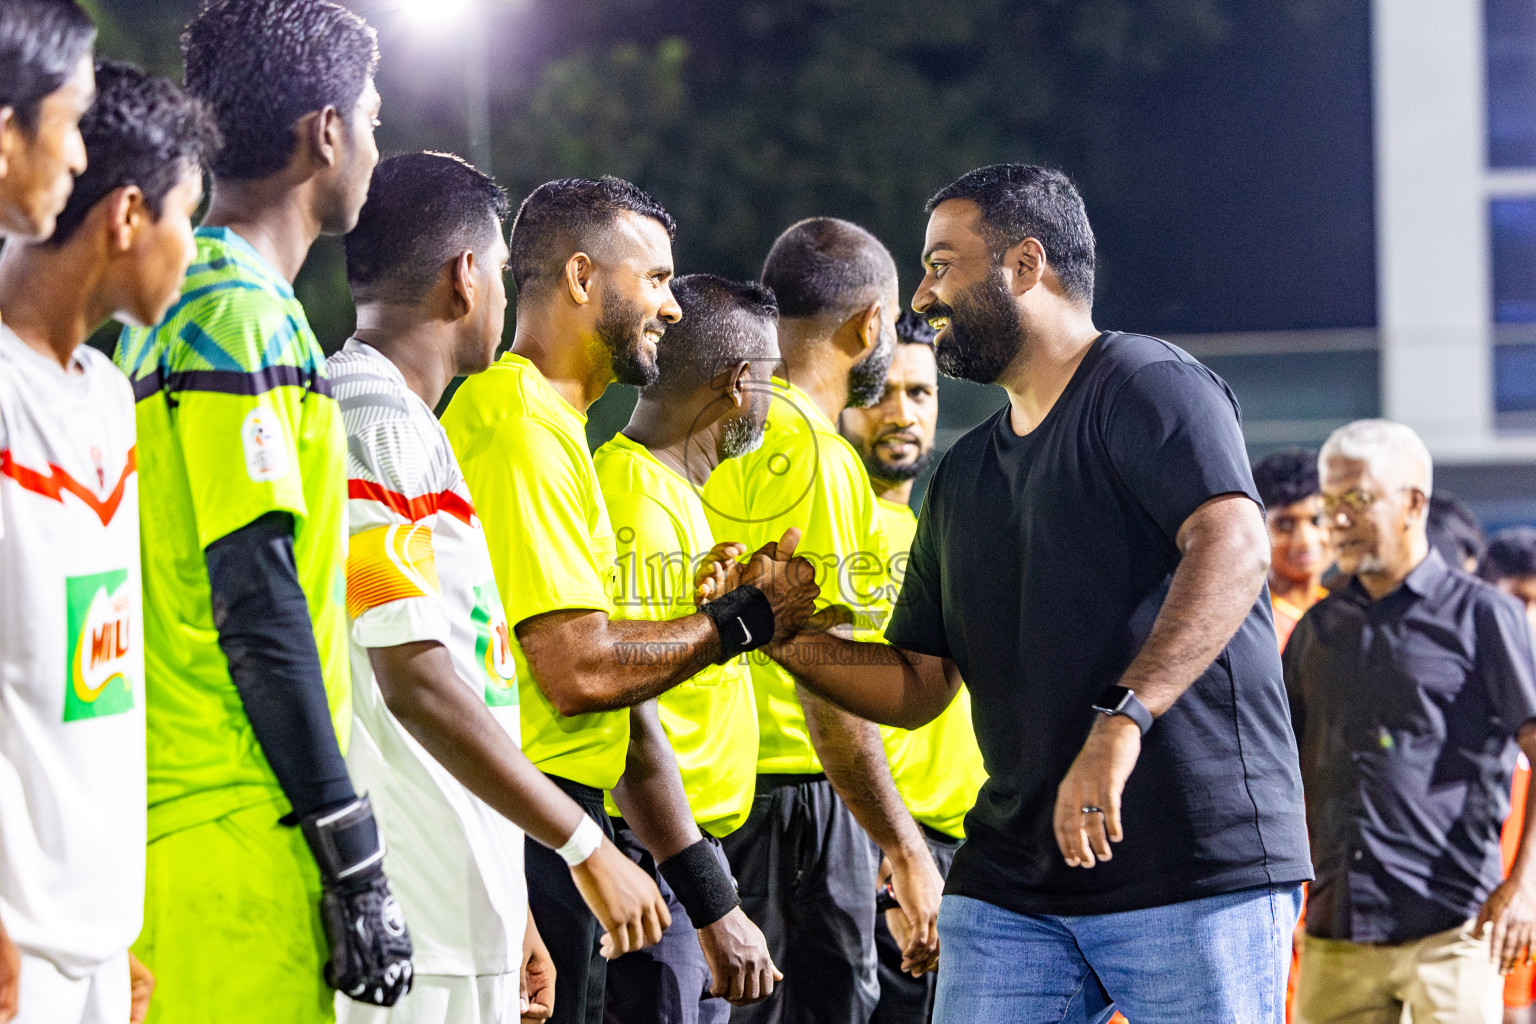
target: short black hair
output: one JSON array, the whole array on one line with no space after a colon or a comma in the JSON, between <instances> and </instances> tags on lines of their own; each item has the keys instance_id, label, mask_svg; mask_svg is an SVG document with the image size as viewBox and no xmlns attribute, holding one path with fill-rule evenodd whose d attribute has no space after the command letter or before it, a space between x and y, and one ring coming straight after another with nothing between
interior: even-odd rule
<instances>
[{"instance_id":1,"label":"short black hair","mask_svg":"<svg viewBox=\"0 0 1536 1024\"><path fill-rule=\"evenodd\" d=\"M910 309L904 309L898 318L896 328L899 343L923 345L932 349L935 345L936 332L925 317Z\"/></svg>"},{"instance_id":2,"label":"short black hair","mask_svg":"<svg viewBox=\"0 0 1536 1024\"><path fill-rule=\"evenodd\" d=\"M633 183L610 175L595 179L579 178L558 179L539 186L521 203L511 230L509 270L519 294L557 277L573 252L590 251L597 246L599 233L607 231L624 212L632 212L658 221L673 239L677 228L674 219L655 199Z\"/></svg>"},{"instance_id":3,"label":"short black hair","mask_svg":"<svg viewBox=\"0 0 1536 1024\"><path fill-rule=\"evenodd\" d=\"M764 262L761 279L777 296L782 316L793 318L824 316L846 317L876 301L883 301L900 286L895 263L886 247L869 231L852 222L830 217L816 217L800 221L786 229L774 242Z\"/></svg>"},{"instance_id":4,"label":"short black hair","mask_svg":"<svg viewBox=\"0 0 1536 1024\"><path fill-rule=\"evenodd\" d=\"M1468 558L1480 564L1486 550L1486 536L1478 519L1468 506L1451 493L1437 489L1429 499L1426 524L1429 543L1452 568L1461 569Z\"/></svg>"},{"instance_id":5,"label":"short black hair","mask_svg":"<svg viewBox=\"0 0 1536 1024\"><path fill-rule=\"evenodd\" d=\"M1479 566L1479 574L1484 580L1495 583L1508 578L1536 576L1536 528L1524 525L1504 529L1494 534L1488 543L1484 557Z\"/></svg>"},{"instance_id":6,"label":"short black hair","mask_svg":"<svg viewBox=\"0 0 1536 1024\"><path fill-rule=\"evenodd\" d=\"M73 0L3 0L0 4L0 107L11 107L22 126L30 130L34 128L40 105L45 97L61 88L81 59L90 53L96 34L96 27L87 13Z\"/></svg>"},{"instance_id":7,"label":"short black hair","mask_svg":"<svg viewBox=\"0 0 1536 1024\"><path fill-rule=\"evenodd\" d=\"M1031 236L1040 242L1067 295L1079 303L1092 304L1096 263L1095 240L1082 200L1073 182L1060 171L1029 164L1004 163L991 165L968 172L936 193L926 206L928 213L947 200L964 199L976 203L994 258L1000 258L1007 249Z\"/></svg>"},{"instance_id":8,"label":"short black hair","mask_svg":"<svg viewBox=\"0 0 1536 1024\"><path fill-rule=\"evenodd\" d=\"M738 282L711 274L697 273L676 278L671 284L672 293L682 312L680 321L668 327L657 351L658 381L644 390L647 395L685 395L708 385L721 370L764 357L752 326L765 326L771 332L778 320L779 306L772 291L758 282ZM764 367L764 378L774 368Z\"/></svg>"},{"instance_id":9,"label":"short black hair","mask_svg":"<svg viewBox=\"0 0 1536 1024\"><path fill-rule=\"evenodd\" d=\"M85 220L94 206L111 192L127 185L139 186L151 215L158 219L165 195L189 173L205 168L220 146L220 135L208 105L168 80L126 63L101 59L96 65L97 99L80 123L88 160L86 171L79 176L48 244L56 247L67 241Z\"/></svg>"},{"instance_id":10,"label":"short black hair","mask_svg":"<svg viewBox=\"0 0 1536 1024\"><path fill-rule=\"evenodd\" d=\"M378 64L376 33L361 17L328 0L217 0L190 23L181 38L188 89L211 103L226 144L212 167L217 176L235 179L259 179L276 173L286 165L296 147L295 124L306 115L331 105L347 118Z\"/></svg>"},{"instance_id":11,"label":"short black hair","mask_svg":"<svg viewBox=\"0 0 1536 1024\"><path fill-rule=\"evenodd\" d=\"M393 156L379 163L372 176L367 199L355 227L345 238L347 277L354 299L358 303L386 299L408 302L420 300L432 288L443 266L468 248L482 258L509 213L508 195L492 179L461 158L450 154L420 152Z\"/></svg>"},{"instance_id":12,"label":"short black hair","mask_svg":"<svg viewBox=\"0 0 1536 1024\"><path fill-rule=\"evenodd\" d=\"M1301 501L1320 493L1320 485L1317 452L1301 448L1289 448L1272 452L1254 464L1252 471L1255 484L1261 500L1267 509L1275 509Z\"/></svg>"}]
</instances>

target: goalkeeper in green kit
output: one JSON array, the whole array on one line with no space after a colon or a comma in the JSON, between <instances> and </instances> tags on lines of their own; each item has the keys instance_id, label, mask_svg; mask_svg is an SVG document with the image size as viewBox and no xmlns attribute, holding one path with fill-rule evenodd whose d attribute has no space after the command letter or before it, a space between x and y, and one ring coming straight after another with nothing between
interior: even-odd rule
<instances>
[{"instance_id":1,"label":"goalkeeper in green kit","mask_svg":"<svg viewBox=\"0 0 1536 1024\"><path fill-rule=\"evenodd\" d=\"M198 16L183 35L187 89L211 104L225 143L214 167L213 198L180 299L157 328L125 331L116 358L134 385L140 453L146 654L148 836L145 921L135 952L159 979L150 1021L328 1022L334 1019L333 987L359 1000L392 1006L411 986L411 945L403 917L384 876L382 847L369 802L355 792L343 761L351 715L345 595L346 532L346 439L320 350L291 285L317 236L348 232L358 218L378 156L373 136L380 100L372 79L377 60L375 34L359 17L326 0L219 0Z\"/></svg>"}]
</instances>

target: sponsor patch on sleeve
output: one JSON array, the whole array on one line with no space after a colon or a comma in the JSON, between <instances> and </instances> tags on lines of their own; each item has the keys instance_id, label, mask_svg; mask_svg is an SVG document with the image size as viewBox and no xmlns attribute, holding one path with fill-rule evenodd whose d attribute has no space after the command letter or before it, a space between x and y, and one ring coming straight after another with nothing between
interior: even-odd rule
<instances>
[{"instance_id":1,"label":"sponsor patch on sleeve","mask_svg":"<svg viewBox=\"0 0 1536 1024\"><path fill-rule=\"evenodd\" d=\"M258 406L245 415L241 428L241 438L247 473L253 482L263 482L279 479L288 473L288 458L281 425L275 413L271 410Z\"/></svg>"}]
</instances>

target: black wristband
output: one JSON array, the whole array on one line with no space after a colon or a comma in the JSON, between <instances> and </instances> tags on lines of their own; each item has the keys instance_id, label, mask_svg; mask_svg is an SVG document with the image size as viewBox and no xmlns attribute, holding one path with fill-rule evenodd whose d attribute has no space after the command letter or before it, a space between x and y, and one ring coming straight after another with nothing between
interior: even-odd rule
<instances>
[{"instance_id":1,"label":"black wristband","mask_svg":"<svg viewBox=\"0 0 1536 1024\"><path fill-rule=\"evenodd\" d=\"M876 912L882 912L894 909L900 909L900 904L896 897L892 884L888 882L878 888L876 892Z\"/></svg>"},{"instance_id":2,"label":"black wristband","mask_svg":"<svg viewBox=\"0 0 1536 1024\"><path fill-rule=\"evenodd\" d=\"M755 586L741 585L722 597L702 605L699 610L713 620L720 638L721 653L714 663L724 664L743 653L757 649L771 641L775 630L775 617L771 604L763 593Z\"/></svg>"},{"instance_id":3,"label":"black wristband","mask_svg":"<svg viewBox=\"0 0 1536 1024\"><path fill-rule=\"evenodd\" d=\"M658 865L658 870L667 883L697 929L709 926L724 917L740 904L733 879L723 866L711 840L704 838Z\"/></svg>"},{"instance_id":4,"label":"black wristband","mask_svg":"<svg viewBox=\"0 0 1536 1024\"><path fill-rule=\"evenodd\" d=\"M383 843L367 795L338 807L317 813L302 820L300 824L304 837L316 861L324 885L329 888L357 888L382 875Z\"/></svg>"}]
</instances>

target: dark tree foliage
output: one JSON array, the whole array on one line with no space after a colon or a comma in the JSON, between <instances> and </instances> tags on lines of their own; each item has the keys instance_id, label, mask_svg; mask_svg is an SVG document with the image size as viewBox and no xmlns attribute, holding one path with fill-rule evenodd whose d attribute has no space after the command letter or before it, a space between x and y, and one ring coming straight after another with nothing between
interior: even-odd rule
<instances>
[{"instance_id":1,"label":"dark tree foliage","mask_svg":"<svg viewBox=\"0 0 1536 1024\"><path fill-rule=\"evenodd\" d=\"M864 224L888 243L908 289L914 285L927 197L968 168L1003 160L1044 161L1069 169L1094 210L1107 211L1136 164L1121 145L1127 101L1146 80L1223 45L1245 12L1262 7L1301 31L1324 33L1341 5L1317 0L559 0L481 0L486 12L478 29L490 52L494 173L516 201L541 182L562 176L612 174L633 179L676 215L678 272L709 271L737 278L755 277L771 241L786 224L808 215L836 215ZM380 30L384 152L430 147L465 153L464 35L410 31L401 26L398 0L349 0ZM113 24L102 45L162 69L174 59L176 27L194 12L198 0L97 0ZM329 345L343 338L351 320L336 245L322 241L298 285L319 333Z\"/></svg>"},{"instance_id":2,"label":"dark tree foliage","mask_svg":"<svg viewBox=\"0 0 1536 1024\"><path fill-rule=\"evenodd\" d=\"M516 94L496 155L512 189L537 182L552 165L583 174L603 171L633 177L669 205L683 226L677 247L684 266L739 276L752 275L779 229L804 215L833 214L867 225L891 245L905 273L913 268L923 223L922 204L939 186L972 167L1004 158L1076 162L1104 143L1095 111L1111 98L1116 81L1211 45L1221 38L1225 25L1222 0L1034 0L753 0L743 3L610 0L529 10L549 59Z\"/></svg>"}]
</instances>

